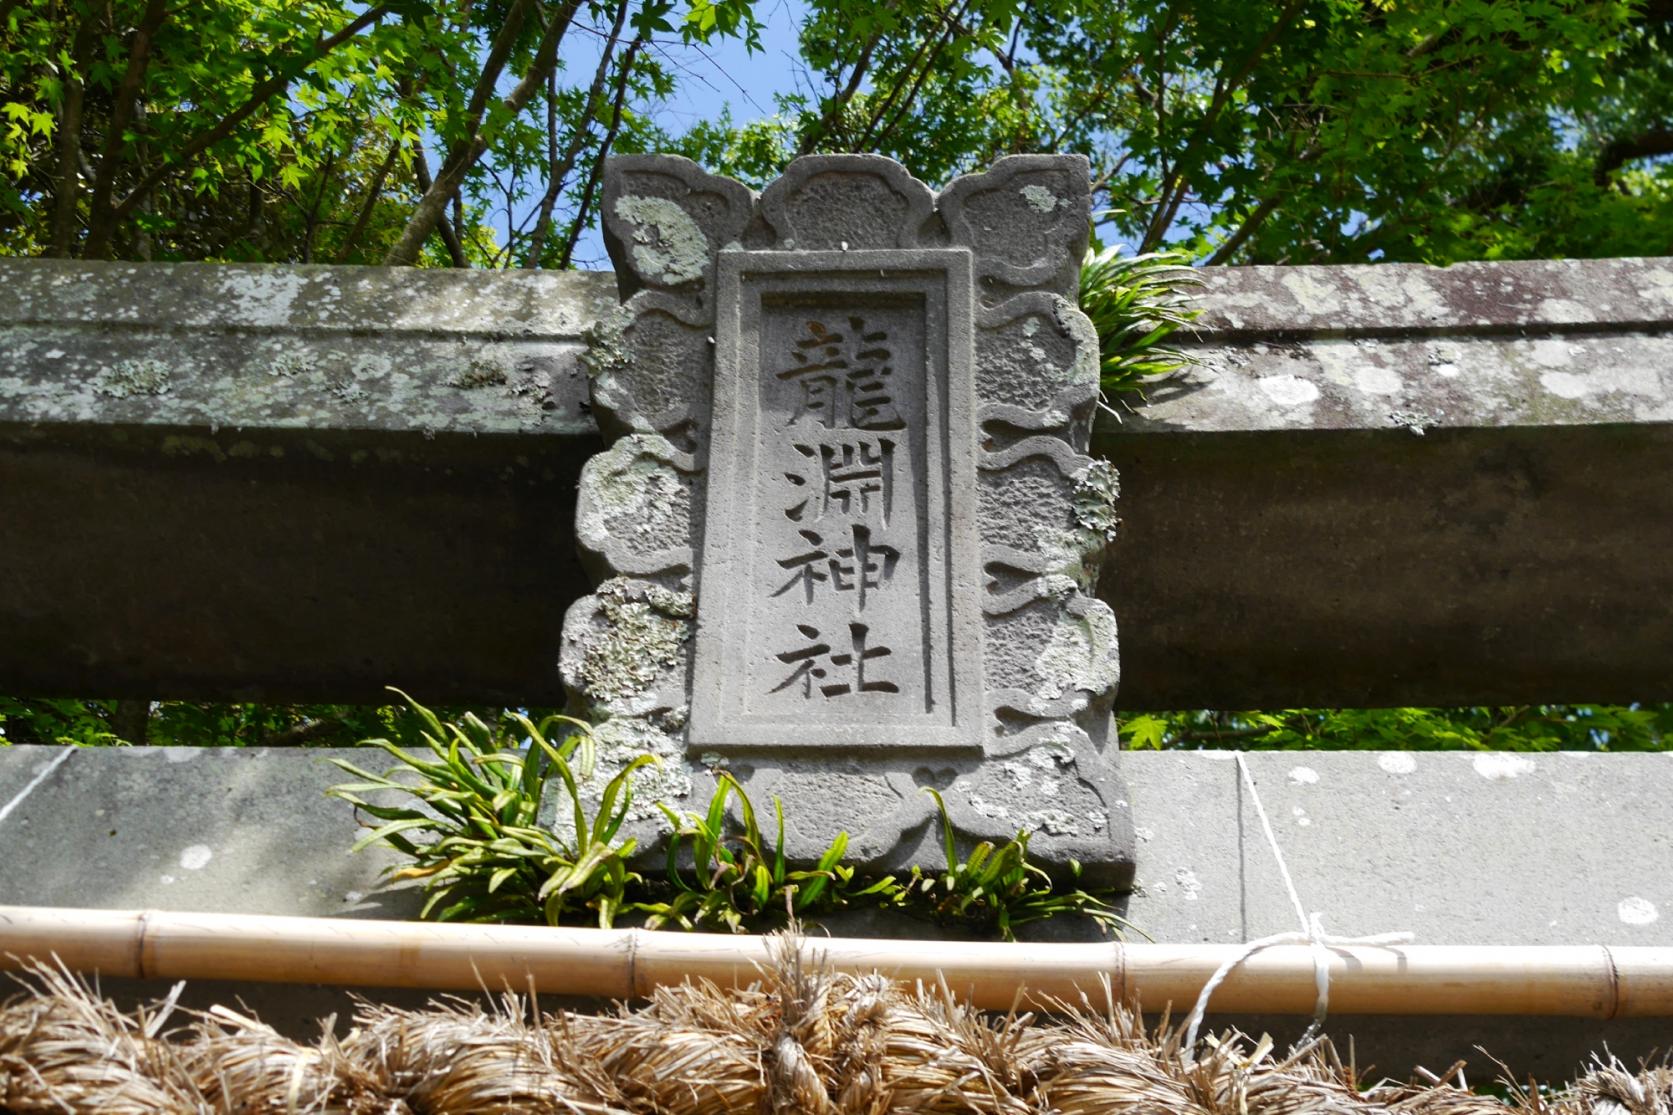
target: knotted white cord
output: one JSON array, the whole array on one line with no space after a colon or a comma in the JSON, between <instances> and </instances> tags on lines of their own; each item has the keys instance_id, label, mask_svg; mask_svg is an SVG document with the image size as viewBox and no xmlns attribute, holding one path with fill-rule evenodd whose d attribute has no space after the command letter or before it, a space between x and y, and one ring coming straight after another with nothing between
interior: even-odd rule
<instances>
[{"instance_id":1,"label":"knotted white cord","mask_svg":"<svg viewBox=\"0 0 1673 1115\"><path fill-rule=\"evenodd\" d=\"M1329 948L1352 946L1382 947L1411 942L1414 938L1411 932L1397 932L1361 937L1344 937L1325 933L1318 912L1309 915L1304 908L1243 755L1239 752L1233 757L1248 790L1290 901L1302 928L1299 932L1283 932L1251 941L1220 965L1204 986L1188 1018L1183 1052L1188 1061L1193 1058L1200 1028L1210 997L1236 967L1260 950L1280 944L1306 944L1310 946L1314 965L1316 999L1313 1020L1297 1044L1305 1044L1317 1034L1326 1017L1329 997Z\"/></svg>"}]
</instances>

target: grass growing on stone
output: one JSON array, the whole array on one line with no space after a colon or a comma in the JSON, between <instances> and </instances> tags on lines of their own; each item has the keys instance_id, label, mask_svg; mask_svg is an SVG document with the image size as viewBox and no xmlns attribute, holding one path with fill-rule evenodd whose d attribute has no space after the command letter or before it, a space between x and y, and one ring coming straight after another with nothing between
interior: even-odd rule
<instances>
[{"instance_id":1,"label":"grass growing on stone","mask_svg":"<svg viewBox=\"0 0 1673 1115\"><path fill-rule=\"evenodd\" d=\"M663 873L639 871L636 839L621 832L633 796L633 773L657 761L649 754L635 759L595 792L590 788L595 744L587 723L556 715L537 723L515 712L491 724L471 713L448 721L407 697L413 715L403 744L382 737L366 741L397 761L382 775L342 758L330 761L359 780L326 791L353 806L368 830L350 850L383 844L408 861L385 872L388 885L418 884L427 892L421 916L446 921L613 926L619 917L637 918L644 927L759 932L846 908L874 907L1013 939L1015 927L1046 918L1084 916L1117 935L1126 926L1106 896L1059 886L1029 859L1027 830L1000 844L983 840L962 855L940 794L931 789L941 818L945 868L913 867L907 876L868 877L844 861L848 835L838 831L814 865L793 867L784 854L785 820L781 801L773 800L774 834L770 842L742 785L723 770L705 810L681 814L658 802L671 828Z\"/></svg>"},{"instance_id":2,"label":"grass growing on stone","mask_svg":"<svg viewBox=\"0 0 1673 1115\"><path fill-rule=\"evenodd\" d=\"M1144 385L1177 372L1194 362L1188 354L1166 343L1178 330L1189 327L1201 312L1191 308L1188 287L1199 282L1186 254L1164 251L1123 256L1121 245L1089 250L1080 271L1079 304L1099 336L1100 384L1107 398L1143 394Z\"/></svg>"}]
</instances>

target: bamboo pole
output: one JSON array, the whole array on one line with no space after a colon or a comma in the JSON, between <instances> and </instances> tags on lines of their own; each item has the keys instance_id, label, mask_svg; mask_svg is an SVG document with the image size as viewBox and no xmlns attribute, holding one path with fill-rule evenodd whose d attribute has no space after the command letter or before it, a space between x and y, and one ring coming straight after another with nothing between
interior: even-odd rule
<instances>
[{"instance_id":1,"label":"bamboo pole","mask_svg":"<svg viewBox=\"0 0 1673 1115\"><path fill-rule=\"evenodd\" d=\"M699 977L729 987L753 982L771 958L772 938L693 933L424 923L253 915L0 906L0 970L55 957L72 970L126 978L204 979L422 989L535 988L544 993L628 999L644 997L656 986ZM1595 1018L1673 1016L1673 947L1400 945L1330 949L1330 1008L1339 1014L1562 1015ZM1033 1000L1103 1001L1105 980L1116 998L1137 999L1146 1010L1186 1011L1213 972L1242 946L1129 943L1027 944L810 937L800 945L806 955L853 974L880 971L900 981L943 981L981 1008L1009 1009L1025 987ZM1237 967L1214 995L1215 1012L1310 1013L1316 1003L1312 952L1305 946L1278 946L1256 953Z\"/></svg>"}]
</instances>

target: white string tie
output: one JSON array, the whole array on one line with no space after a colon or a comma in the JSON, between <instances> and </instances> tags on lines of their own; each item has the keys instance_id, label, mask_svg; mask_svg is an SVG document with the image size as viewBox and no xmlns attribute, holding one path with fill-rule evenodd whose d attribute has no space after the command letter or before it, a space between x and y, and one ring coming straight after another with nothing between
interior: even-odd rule
<instances>
[{"instance_id":1,"label":"white string tie","mask_svg":"<svg viewBox=\"0 0 1673 1115\"><path fill-rule=\"evenodd\" d=\"M1357 937L1338 936L1324 932L1320 912L1306 913L1243 754L1237 752L1234 757L1243 781L1248 790L1286 891L1301 927L1299 931L1283 932L1251 941L1220 965L1203 987L1188 1017L1183 1051L1188 1061L1193 1060L1200 1027L1212 994L1237 967L1257 952L1276 945L1308 944L1313 959L1316 996L1312 1022L1296 1045L1305 1045L1320 1031L1328 1010L1330 949L1338 947L1384 947L1412 942L1414 934L1404 931Z\"/></svg>"}]
</instances>

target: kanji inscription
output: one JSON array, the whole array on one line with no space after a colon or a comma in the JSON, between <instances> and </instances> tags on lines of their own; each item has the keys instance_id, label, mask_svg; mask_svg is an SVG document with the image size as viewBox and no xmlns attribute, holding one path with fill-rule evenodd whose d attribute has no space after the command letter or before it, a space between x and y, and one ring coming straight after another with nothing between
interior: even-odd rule
<instances>
[{"instance_id":1,"label":"kanji inscription","mask_svg":"<svg viewBox=\"0 0 1673 1115\"><path fill-rule=\"evenodd\" d=\"M785 253L722 252L719 279L723 293L735 288L738 314L717 320L715 415L703 574L712 587L699 630L692 732L700 746L782 745L789 733L806 744L978 746L980 641L960 638L961 605L951 583L979 584L970 513L957 514L975 485L970 349L948 320L971 315L968 252L920 252L909 269L882 253L822 253L787 266Z\"/></svg>"}]
</instances>

